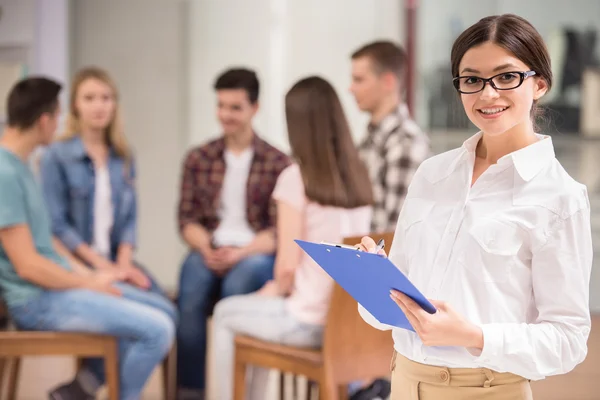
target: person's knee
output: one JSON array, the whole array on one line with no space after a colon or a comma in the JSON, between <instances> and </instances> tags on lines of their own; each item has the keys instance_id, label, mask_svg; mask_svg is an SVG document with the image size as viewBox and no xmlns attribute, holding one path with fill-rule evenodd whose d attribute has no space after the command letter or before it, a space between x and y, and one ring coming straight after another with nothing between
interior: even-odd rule
<instances>
[{"instance_id":1,"label":"person's knee","mask_svg":"<svg viewBox=\"0 0 600 400\"><path fill-rule=\"evenodd\" d=\"M225 297L251 293L261 288L264 283L273 278L274 257L267 255L255 255L247 258L238 263L234 268L225 278L222 285L222 297Z\"/></svg>"},{"instance_id":2,"label":"person's knee","mask_svg":"<svg viewBox=\"0 0 600 400\"><path fill-rule=\"evenodd\" d=\"M215 306L212 318L213 318L213 324L216 324L225 319L233 313L239 312L239 302L244 300L244 296L231 296L218 301Z\"/></svg>"},{"instance_id":3,"label":"person's knee","mask_svg":"<svg viewBox=\"0 0 600 400\"><path fill-rule=\"evenodd\" d=\"M207 307L216 279L213 273L205 265L201 255L193 251L189 253L183 264L180 277L179 292L177 301L181 319L184 315L198 314Z\"/></svg>"},{"instance_id":4,"label":"person's knee","mask_svg":"<svg viewBox=\"0 0 600 400\"><path fill-rule=\"evenodd\" d=\"M205 264L202 256L199 252L195 251L190 251L186 257L182 265L181 270L181 275L182 283L186 283L182 280L187 280L188 276L196 277L204 272L208 270Z\"/></svg>"},{"instance_id":5,"label":"person's knee","mask_svg":"<svg viewBox=\"0 0 600 400\"><path fill-rule=\"evenodd\" d=\"M150 347L162 356L166 355L170 350L174 342L175 336L175 324L165 313L159 312L155 312L151 317L145 331L146 339Z\"/></svg>"},{"instance_id":6,"label":"person's knee","mask_svg":"<svg viewBox=\"0 0 600 400\"><path fill-rule=\"evenodd\" d=\"M178 325L179 319L179 313L174 303L168 299L164 299L164 303L161 307L161 308L171 320L174 324L176 326Z\"/></svg>"}]
</instances>

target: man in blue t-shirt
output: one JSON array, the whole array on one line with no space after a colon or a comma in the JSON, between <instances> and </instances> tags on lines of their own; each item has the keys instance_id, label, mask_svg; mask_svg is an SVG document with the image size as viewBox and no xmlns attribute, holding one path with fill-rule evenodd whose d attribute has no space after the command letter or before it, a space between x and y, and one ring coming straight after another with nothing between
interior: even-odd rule
<instances>
[{"instance_id":1,"label":"man in blue t-shirt","mask_svg":"<svg viewBox=\"0 0 600 400\"><path fill-rule=\"evenodd\" d=\"M35 147L50 144L56 129L59 112L58 95L62 86L52 80L37 77L22 80L13 87L7 100L7 127L0 139L0 290L12 319L20 329L85 332L114 335L123 339L120 345L120 400L138 400L148 377L169 351L174 337L174 311L153 303L151 295L122 282L127 277L117 270L92 271L64 258L57 253L52 239L49 218L40 189L27 161ZM93 399L96 391L104 379L101 363L96 359L89 359L74 380L53 390L49 399L80 400Z\"/></svg>"}]
</instances>

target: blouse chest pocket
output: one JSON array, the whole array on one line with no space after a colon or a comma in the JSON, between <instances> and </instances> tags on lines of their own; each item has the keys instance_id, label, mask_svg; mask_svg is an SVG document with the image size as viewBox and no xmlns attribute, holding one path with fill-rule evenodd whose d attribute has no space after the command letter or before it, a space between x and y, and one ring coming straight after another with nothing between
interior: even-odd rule
<instances>
[{"instance_id":1,"label":"blouse chest pocket","mask_svg":"<svg viewBox=\"0 0 600 400\"><path fill-rule=\"evenodd\" d=\"M480 281L490 283L503 283L508 281L519 259L519 252L524 243L518 227L510 223L488 218L484 218L471 228L468 233L467 242L459 261Z\"/></svg>"},{"instance_id":2,"label":"blouse chest pocket","mask_svg":"<svg viewBox=\"0 0 600 400\"><path fill-rule=\"evenodd\" d=\"M426 219L430 215L434 205L433 201L419 198L407 198L404 202L399 221L399 228L403 230L403 249L409 263L415 258L417 263L424 262L429 253L427 247L428 236Z\"/></svg>"}]
</instances>

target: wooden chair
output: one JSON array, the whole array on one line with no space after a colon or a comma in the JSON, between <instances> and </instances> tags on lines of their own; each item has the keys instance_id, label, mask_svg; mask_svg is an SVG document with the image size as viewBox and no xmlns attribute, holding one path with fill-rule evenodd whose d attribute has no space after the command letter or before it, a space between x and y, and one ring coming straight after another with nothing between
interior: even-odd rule
<instances>
[{"instance_id":1,"label":"wooden chair","mask_svg":"<svg viewBox=\"0 0 600 400\"><path fill-rule=\"evenodd\" d=\"M336 283L332 295L325 328L322 349L308 349L279 345L244 336L237 336L235 340L234 400L244 400L246 385L246 365L253 365L307 377L310 382L314 382L319 388L320 400L347 400L347 384L357 380L368 380L390 375L389 366L393 351L393 340L390 332L376 330L364 322L358 313L356 301ZM388 249L392 242L393 233L378 235L370 235L377 241L384 237ZM359 236L344 239L344 244L355 244L361 241Z\"/></svg>"},{"instance_id":2,"label":"wooden chair","mask_svg":"<svg viewBox=\"0 0 600 400\"><path fill-rule=\"evenodd\" d=\"M110 400L119 400L118 346L116 338L112 336L76 333L25 331L0 331L0 399L2 392L2 386L8 359L12 360L12 365L9 376L7 394L8 400L16 400L21 363L21 357L30 356L72 355L76 357L76 371L81 367L83 358L90 357L103 357L105 362L106 386ZM163 384L165 400L175 400L176 394L176 347L175 344L163 362ZM7 312L2 302L0 302L0 316L6 316Z\"/></svg>"},{"instance_id":3,"label":"wooden chair","mask_svg":"<svg viewBox=\"0 0 600 400\"><path fill-rule=\"evenodd\" d=\"M8 400L17 400L17 390L21 361L21 357L26 356L72 355L80 357L101 357L105 359L106 383L110 400L119 400L118 351L117 340L111 336L87 334L27 331L5 331L0 333L0 365L0 372L4 372L5 358L12 358L13 362L8 383ZM2 381L2 375L0 375L0 386Z\"/></svg>"}]
</instances>

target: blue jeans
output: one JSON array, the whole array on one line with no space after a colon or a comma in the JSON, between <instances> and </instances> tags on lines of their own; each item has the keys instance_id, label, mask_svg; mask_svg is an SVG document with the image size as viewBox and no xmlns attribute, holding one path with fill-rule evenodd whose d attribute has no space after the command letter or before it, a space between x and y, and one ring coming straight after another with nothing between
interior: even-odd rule
<instances>
[{"instance_id":1,"label":"blue jeans","mask_svg":"<svg viewBox=\"0 0 600 400\"><path fill-rule=\"evenodd\" d=\"M123 291L123 298L82 289L59 291L45 291L39 296L22 305L12 307L9 311L17 326L22 329L48 331L81 332L113 335L119 338L120 400L138 400L146 382L157 365L159 365L171 348L175 334L172 310L167 307L162 297L133 287L127 284L119 284L115 285ZM95 359L89 359L84 367L94 374L100 383L104 380L102 364Z\"/></svg>"},{"instance_id":2,"label":"blue jeans","mask_svg":"<svg viewBox=\"0 0 600 400\"><path fill-rule=\"evenodd\" d=\"M197 252L191 251L183 264L180 276L179 296L178 303L180 319L177 331L178 365L178 382L180 387L191 389L201 390L205 389L205 379L206 347L207 332L206 321L211 312L215 302L219 299L235 295L251 293L261 288L268 280L273 279L273 270L275 257L271 255L255 255L242 260L229 271L224 277L220 277L213 273L204 263L202 256Z\"/></svg>"},{"instance_id":3,"label":"blue jeans","mask_svg":"<svg viewBox=\"0 0 600 400\"><path fill-rule=\"evenodd\" d=\"M135 266L142 271L149 279L151 284L150 288L146 290L125 284L117 284L123 293L124 297L129 299L149 306L162 311L173 321L174 326L177 326L178 320L178 313L176 308L172 301L168 299L167 295L159 285L154 276L141 264L134 262ZM84 360L84 365L91 370L101 384L105 383L105 374L104 359L100 358L92 358ZM120 354L124 353L123 352L120 341Z\"/></svg>"}]
</instances>

